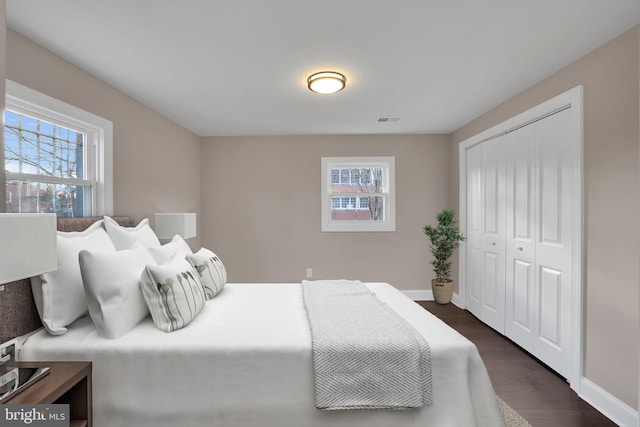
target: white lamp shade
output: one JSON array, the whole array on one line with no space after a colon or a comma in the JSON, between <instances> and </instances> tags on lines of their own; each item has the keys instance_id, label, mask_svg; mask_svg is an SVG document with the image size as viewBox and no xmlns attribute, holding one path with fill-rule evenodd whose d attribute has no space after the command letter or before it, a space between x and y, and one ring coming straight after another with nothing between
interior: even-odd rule
<instances>
[{"instance_id":1,"label":"white lamp shade","mask_svg":"<svg viewBox=\"0 0 640 427\"><path fill-rule=\"evenodd\" d=\"M35 276L57 269L56 215L39 213L35 214L29 213L0 213L0 284Z\"/></svg>"},{"instance_id":2,"label":"white lamp shade","mask_svg":"<svg viewBox=\"0 0 640 427\"><path fill-rule=\"evenodd\" d=\"M155 233L159 239L171 239L177 234L186 239L192 238L196 236L196 213L155 213Z\"/></svg>"}]
</instances>

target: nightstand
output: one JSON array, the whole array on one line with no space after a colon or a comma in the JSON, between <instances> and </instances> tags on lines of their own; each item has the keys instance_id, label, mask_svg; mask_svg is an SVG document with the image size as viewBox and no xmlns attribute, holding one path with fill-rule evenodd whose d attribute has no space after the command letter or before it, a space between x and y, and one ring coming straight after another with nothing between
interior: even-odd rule
<instances>
[{"instance_id":1,"label":"nightstand","mask_svg":"<svg viewBox=\"0 0 640 427\"><path fill-rule=\"evenodd\" d=\"M50 367L49 374L36 382L7 402L7 404L48 404L52 403L69 404L71 420L70 427L92 427L92 362L19 362L16 366L30 368L34 368L46 366Z\"/></svg>"}]
</instances>

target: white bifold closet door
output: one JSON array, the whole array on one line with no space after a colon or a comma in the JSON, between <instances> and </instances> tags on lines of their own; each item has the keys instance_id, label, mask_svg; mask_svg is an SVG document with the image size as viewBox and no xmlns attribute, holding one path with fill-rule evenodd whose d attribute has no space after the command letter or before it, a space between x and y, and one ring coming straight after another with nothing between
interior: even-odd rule
<instances>
[{"instance_id":1,"label":"white bifold closet door","mask_svg":"<svg viewBox=\"0 0 640 427\"><path fill-rule=\"evenodd\" d=\"M482 257L483 249L482 227L483 221L483 194L482 143L469 148L466 152L466 187L467 191L466 218L466 263L465 267L467 279L467 309L477 317L482 319L482 289L483 267Z\"/></svg>"},{"instance_id":2,"label":"white bifold closet door","mask_svg":"<svg viewBox=\"0 0 640 427\"><path fill-rule=\"evenodd\" d=\"M498 331L504 334L505 330L505 176L505 143L504 138L496 138L482 144L482 163L483 197L482 220L482 293L481 316L483 321Z\"/></svg>"},{"instance_id":3,"label":"white bifold closet door","mask_svg":"<svg viewBox=\"0 0 640 427\"><path fill-rule=\"evenodd\" d=\"M572 282L572 251L573 245L572 226L573 174L576 168L572 153L571 139L570 110L565 110L508 134L507 175L507 293L508 302L506 335L521 345L565 377L569 375L571 359Z\"/></svg>"},{"instance_id":4,"label":"white bifold closet door","mask_svg":"<svg viewBox=\"0 0 640 427\"><path fill-rule=\"evenodd\" d=\"M569 111L565 110L504 135L481 143L467 150L467 236L466 271L468 309L483 321L510 338L564 376L568 376L571 362L572 258L572 175L575 170L570 141Z\"/></svg>"},{"instance_id":5,"label":"white bifold closet door","mask_svg":"<svg viewBox=\"0 0 640 427\"><path fill-rule=\"evenodd\" d=\"M501 333L505 332L505 185L505 150L503 138L496 138L470 148L467 152L467 257L468 297L469 295L468 309L486 323Z\"/></svg>"},{"instance_id":6,"label":"white bifold closet door","mask_svg":"<svg viewBox=\"0 0 640 427\"><path fill-rule=\"evenodd\" d=\"M506 311L506 335L529 352L533 353L535 332L535 299L536 289L535 285L536 221L535 197L536 191L535 132L533 124L519 129L504 137L509 141L506 145L506 201L508 208L506 223L507 232L506 253L506 282L506 300L508 304Z\"/></svg>"}]
</instances>

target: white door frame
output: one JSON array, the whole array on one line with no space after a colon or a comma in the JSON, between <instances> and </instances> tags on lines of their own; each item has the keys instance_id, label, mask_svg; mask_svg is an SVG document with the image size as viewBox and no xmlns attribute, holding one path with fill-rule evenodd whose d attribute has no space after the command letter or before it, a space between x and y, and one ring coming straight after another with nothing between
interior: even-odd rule
<instances>
[{"instance_id":1,"label":"white door frame","mask_svg":"<svg viewBox=\"0 0 640 427\"><path fill-rule=\"evenodd\" d=\"M575 163L573 179L573 185L574 191L572 204L573 243L574 253L572 268L573 279L572 288L572 348L571 352L572 368L568 380L575 391L580 394L580 386L583 370L583 346L582 339L583 324L582 320L583 304L583 229L583 112L583 86L579 85L549 100L461 142L459 148L459 220L460 228L465 234L467 221L466 214L466 150L473 146L482 142L502 135L548 116L563 109L570 108L573 131L575 136L572 149ZM467 289L466 284L466 242L461 242L459 257L459 280L458 293L453 295L453 302L461 308L466 308Z\"/></svg>"}]
</instances>

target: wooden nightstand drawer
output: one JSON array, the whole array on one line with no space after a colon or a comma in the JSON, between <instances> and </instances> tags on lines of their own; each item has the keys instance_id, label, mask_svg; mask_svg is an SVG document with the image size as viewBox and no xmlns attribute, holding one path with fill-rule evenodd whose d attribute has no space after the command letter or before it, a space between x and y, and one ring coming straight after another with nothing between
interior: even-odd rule
<instances>
[{"instance_id":1,"label":"wooden nightstand drawer","mask_svg":"<svg viewBox=\"0 0 640 427\"><path fill-rule=\"evenodd\" d=\"M5 403L10 404L43 404L58 403L70 405L71 427L92 427L92 362L20 362L16 366L30 368L46 366L50 368L50 373Z\"/></svg>"}]
</instances>

